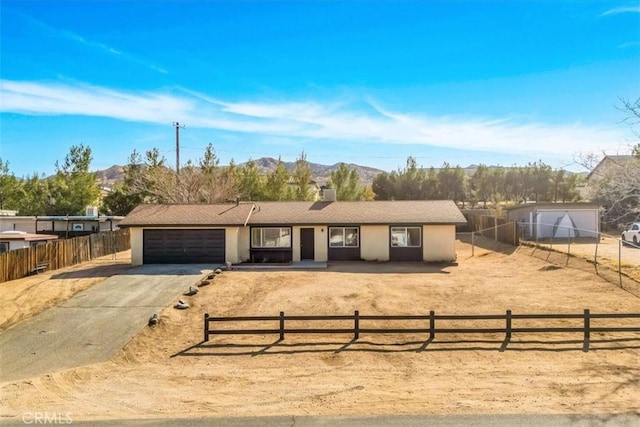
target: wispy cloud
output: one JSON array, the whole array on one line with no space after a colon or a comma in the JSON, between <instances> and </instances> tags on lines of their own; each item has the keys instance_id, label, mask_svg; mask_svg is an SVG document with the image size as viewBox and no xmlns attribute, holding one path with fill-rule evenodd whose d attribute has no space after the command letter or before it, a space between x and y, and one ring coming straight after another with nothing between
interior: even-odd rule
<instances>
[{"instance_id":1,"label":"wispy cloud","mask_svg":"<svg viewBox=\"0 0 640 427\"><path fill-rule=\"evenodd\" d=\"M620 49L624 49L629 48L636 47L640 46L640 41L636 42L630 42L624 43L618 46L616 46Z\"/></svg>"},{"instance_id":2,"label":"wispy cloud","mask_svg":"<svg viewBox=\"0 0 640 427\"><path fill-rule=\"evenodd\" d=\"M106 117L127 121L166 124L177 120L192 127L251 134L258 140L282 137L305 140L395 144L413 144L517 154L529 154L570 155L576 152L595 151L616 149L623 136L618 128L577 123L551 124L540 122L525 122L508 117L435 116L424 112L392 111L373 99L360 99L355 103L310 101L272 102L232 102L214 98L191 91L138 92L134 93L82 84L72 86L67 84L0 80L0 111L29 115L73 115Z\"/></svg>"},{"instance_id":3,"label":"wispy cloud","mask_svg":"<svg viewBox=\"0 0 640 427\"><path fill-rule=\"evenodd\" d=\"M113 55L130 62L138 64L160 73L164 74L168 74L167 70L150 62L103 43L92 40L68 30L54 27L32 17L19 12L17 14L28 21L33 25L38 28L46 34L69 40L87 47L93 49L97 50L105 54Z\"/></svg>"},{"instance_id":4,"label":"wispy cloud","mask_svg":"<svg viewBox=\"0 0 640 427\"><path fill-rule=\"evenodd\" d=\"M628 7L619 7L607 10L600 15L601 17L604 16L614 15L624 13L640 13L640 6L632 6Z\"/></svg>"}]
</instances>

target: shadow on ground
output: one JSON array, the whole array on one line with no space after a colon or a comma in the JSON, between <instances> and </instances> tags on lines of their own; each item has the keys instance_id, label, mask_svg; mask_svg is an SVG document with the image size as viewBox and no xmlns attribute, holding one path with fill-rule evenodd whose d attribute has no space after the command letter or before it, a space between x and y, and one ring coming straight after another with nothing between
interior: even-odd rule
<instances>
[{"instance_id":1,"label":"shadow on ground","mask_svg":"<svg viewBox=\"0 0 640 427\"><path fill-rule=\"evenodd\" d=\"M268 343L218 343L202 341L171 356L172 357L237 356L254 356L288 354L317 353L364 352L375 353L409 353L432 352L454 352L475 351L502 352L506 351L521 352L541 351L546 352L559 352L586 351L583 340L512 340L436 340L414 341L395 343L384 343L364 340L336 341L323 341L295 342L289 343L279 340ZM640 337L628 338L591 339L588 351L615 351L631 349L640 349Z\"/></svg>"}]
</instances>

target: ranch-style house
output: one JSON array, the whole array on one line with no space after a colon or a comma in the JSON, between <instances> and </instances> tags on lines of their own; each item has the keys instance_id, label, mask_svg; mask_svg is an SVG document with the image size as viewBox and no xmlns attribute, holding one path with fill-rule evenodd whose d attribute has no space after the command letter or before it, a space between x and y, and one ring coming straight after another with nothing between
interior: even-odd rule
<instances>
[{"instance_id":1,"label":"ranch-style house","mask_svg":"<svg viewBox=\"0 0 640 427\"><path fill-rule=\"evenodd\" d=\"M135 208L118 226L130 228L132 265L167 263L285 263L310 260L318 262L337 261L404 261L445 262L455 261L455 226L467 222L453 201L373 201L351 202L329 201L301 202L242 202L233 204L185 205L143 204Z\"/></svg>"}]
</instances>

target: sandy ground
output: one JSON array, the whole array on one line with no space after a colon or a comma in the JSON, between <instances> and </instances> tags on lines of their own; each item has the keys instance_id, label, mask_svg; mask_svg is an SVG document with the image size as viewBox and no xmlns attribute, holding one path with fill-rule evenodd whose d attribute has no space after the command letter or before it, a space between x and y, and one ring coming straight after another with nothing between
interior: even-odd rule
<instances>
[{"instance_id":1,"label":"sandy ground","mask_svg":"<svg viewBox=\"0 0 640 427\"><path fill-rule=\"evenodd\" d=\"M539 245L558 251L566 253L570 253L575 256L591 260L597 260L598 264L606 267L614 271L621 270L626 275L640 281L640 248L632 246L626 246L621 244L619 237L607 236L603 235L600 241L596 244L593 239L578 239L570 244L558 241L551 243L548 241L538 242Z\"/></svg>"},{"instance_id":2,"label":"sandy ground","mask_svg":"<svg viewBox=\"0 0 640 427\"><path fill-rule=\"evenodd\" d=\"M21 413L39 411L64 413L75 419L229 416L308 415L583 413L640 413L640 333L594 334L590 352L583 352L581 335L515 336L504 352L500 352L503 336L442 336L426 346L424 336L364 335L354 344L349 336L288 336L280 343L275 336L216 336L203 344L203 315L277 315L280 310L290 314L349 314L358 309L361 314L419 314L434 310L439 314L502 313L509 308L515 313L581 313L585 307L595 312L640 312L640 299L587 271L553 266L518 249L500 253L477 247L473 258L468 244L458 243L458 266L371 264L336 264L324 271L226 271L189 299L190 310L164 309L157 326L146 328L110 361L17 382L0 384L1 416L19 421Z\"/></svg>"},{"instance_id":3,"label":"sandy ground","mask_svg":"<svg viewBox=\"0 0 640 427\"><path fill-rule=\"evenodd\" d=\"M92 260L92 261L61 269L48 271L16 280L0 283L0 331L6 330L17 323L35 315L50 307L68 299L77 293L129 268L131 260L130 250L111 255Z\"/></svg>"}]
</instances>

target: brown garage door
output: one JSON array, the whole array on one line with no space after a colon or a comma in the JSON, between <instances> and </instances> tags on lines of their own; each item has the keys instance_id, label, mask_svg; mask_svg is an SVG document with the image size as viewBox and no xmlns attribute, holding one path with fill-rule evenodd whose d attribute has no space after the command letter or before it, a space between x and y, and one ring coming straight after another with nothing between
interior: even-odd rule
<instances>
[{"instance_id":1,"label":"brown garage door","mask_svg":"<svg viewBox=\"0 0 640 427\"><path fill-rule=\"evenodd\" d=\"M143 230L143 264L177 264L200 263L225 263L225 229L159 229L157 230Z\"/></svg>"}]
</instances>

